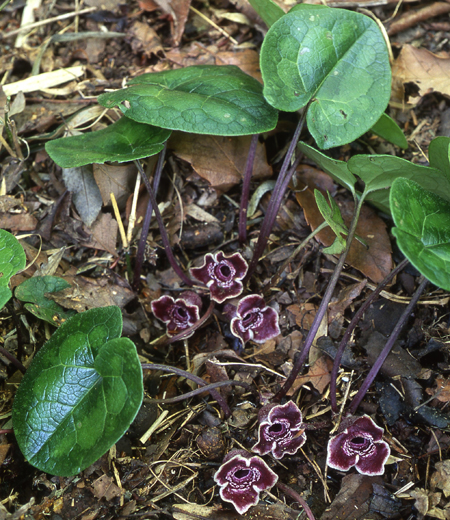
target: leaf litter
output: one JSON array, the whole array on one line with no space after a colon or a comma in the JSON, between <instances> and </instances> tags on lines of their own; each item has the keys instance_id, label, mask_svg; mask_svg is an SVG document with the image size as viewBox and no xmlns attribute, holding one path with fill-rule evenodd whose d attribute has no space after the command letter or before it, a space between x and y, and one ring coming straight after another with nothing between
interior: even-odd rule
<instances>
[{"instance_id":1,"label":"leaf litter","mask_svg":"<svg viewBox=\"0 0 450 520\"><path fill-rule=\"evenodd\" d=\"M219 500L211 480L216 468L210 439L203 443L201 433L216 427L214 442L228 450L255 438L256 397L228 389L234 413L230 422L221 422L216 405L203 398L189 400L189 406L161 405L154 414L142 412L143 433L153 426L157 414L160 421L144 443L131 430L112 450L75 479L58 479L37 474L20 456L10 435L0 434L1 479L8 499L1 504L0 514L6 518L35 517L51 514L67 518L110 518L134 514L185 519L236 517ZM141 326L135 329L142 359L161 359L175 367L188 363L182 348L176 344L164 349L151 343L163 333L148 312L146 295L177 289L177 281L159 255L156 269L149 261L138 301L124 279L125 261L118 239L118 225L109 208L109 192L120 195L120 210L135 188L133 167L96 164L93 174L74 187L72 175L66 175L67 182L42 152L32 150L30 159L11 158L2 147L1 166L8 196L21 203L2 207L0 228L33 232L46 221L48 233L23 239L29 267L12 282L30 278L61 245L70 245L56 267L56 274L71 283L71 289L45 295L66 308L78 310L116 303ZM114 39L104 46L87 42L51 44L35 81L48 80L41 73L54 72L51 83L25 89L26 104L14 115L19 134L32 143L46 133L71 131L93 122L84 114L79 122L66 120L105 89L121 88L122 77L193 64L234 64L260 80L258 53L254 48L233 49L230 38L189 12L189 2L161 3L140 2L140 9L108 2L110 12L81 15L77 22L85 30L122 30L127 25L127 40ZM403 410L392 424L383 409L384 390L374 390L363 405L383 416L390 426L386 438L398 450L384 477L333 474L326 486L323 473L326 436L319 430L311 445L279 469L285 481L298 488L320 519L408 518L414 505L419 517L449 518L448 447L443 427ZM237 355L220 315L189 342L192 367L210 381L246 380L263 392L283 380L283 363L291 362L308 329L309 316L313 316L333 259L319 256L319 248L310 246L309 255L288 264L282 284L270 297L282 316L283 338L248 347ZM250 139L246 138L195 138L185 135L174 140L175 157L169 161L171 179L165 179L166 223L176 230L208 218L194 208L206 210L222 233L219 244L235 237L234 221L224 217L234 212ZM411 329L386 362L382 381L410 408L430 409L445 414L449 395L446 315L438 303L443 295L438 291L429 304L416 311ZM403 100L411 82L419 86L415 111L396 109L397 120L417 144L414 161L423 160L418 150L426 148L446 106L445 67L449 55L435 56L441 41L432 29L424 40L429 49L404 44L394 66L394 103ZM386 222L367 207L359 234L370 244L369 252L362 246L350 262L350 272L377 282L393 267ZM322 352L298 382L298 400L306 416L327 417L327 391L330 374L330 356ZM26 45L19 51L9 48L0 60L0 68L8 73L6 92L14 94L35 59L33 53L43 38L60 30L51 24L28 36ZM273 233L271 249L292 247L304 236L308 227L299 206L292 197L283 207L283 215ZM338 320L337 337L369 285L364 278L351 285L344 277L335 300L329 308L329 335ZM283 132L275 130L259 143L254 178L255 186L272 175L274 158L283 142ZM285 504L275 490L269 501L262 502L241 518L297 518L298 510ZM252 12L251 26L218 16L216 20L230 36L257 48L261 26ZM186 384L177 378L145 373L146 383L150 397L176 396L186 391ZM376 334L384 333L381 325L365 333L370 343L362 342L360 329L349 348L359 367L371 366ZM0 374L2 385L2 428L8 428L8 412L19 376L9 364ZM45 328L31 316L23 314L27 356L45 341ZM319 216L310 192L311 178L301 202L308 224L318 226ZM19 26L21 11L8 5L0 24L2 36ZM261 281L273 276L281 259L273 253L262 261ZM442 339L442 346L420 357L414 350L421 341L431 338ZM207 239L195 244L185 261L201 257L210 244ZM337 187L319 171L314 175L321 189L336 193ZM5 345L14 352L13 324L4 318ZM354 374L347 367L340 373L340 392L343 397ZM75 76L87 70L88 77L69 82L59 71L72 65ZM249 7L214 1L214 9L248 12ZM403 285L396 281L387 294L403 293ZM345 221L348 198L338 193ZM218 192L210 206L203 206L213 187ZM391 16L393 7L387 5L378 9L383 17ZM27 185L21 178L26 168L32 181ZM216 16L204 5L200 11L209 18ZM377 150L383 145L377 137L369 140ZM263 200L253 218L258 219L264 212ZM329 245L333 238L320 235L321 244ZM95 271L92 276L75 274L77 270ZM138 216L134 235L137 239L141 223ZM56 203L68 188L73 194ZM336 152L348 158L348 146ZM156 232L151 246L160 249ZM187 211L182 216L180 200Z\"/></svg>"}]
</instances>

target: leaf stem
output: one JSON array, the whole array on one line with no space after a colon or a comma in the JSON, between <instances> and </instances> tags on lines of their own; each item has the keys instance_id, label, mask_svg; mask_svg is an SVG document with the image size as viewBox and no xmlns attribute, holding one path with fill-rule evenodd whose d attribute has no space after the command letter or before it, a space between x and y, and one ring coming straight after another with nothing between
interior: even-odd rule
<instances>
[{"instance_id":1,"label":"leaf stem","mask_svg":"<svg viewBox=\"0 0 450 520\"><path fill-rule=\"evenodd\" d=\"M200 386L203 387L207 386L207 383L201 378L193 374L177 368L165 365L158 364L154 364L142 363L142 369L154 370L158 370L173 373L180 376L191 380L196 383ZM210 389L209 392L221 407L223 411L225 419L231 415L231 411L222 395L214 389Z\"/></svg>"},{"instance_id":2,"label":"leaf stem","mask_svg":"<svg viewBox=\"0 0 450 520\"><path fill-rule=\"evenodd\" d=\"M152 204L158 224L164 249L168 259L172 267L178 276L189 286L193 286L194 282L186 275L176 260L173 254L163 220L160 212L149 180L145 173L139 160L134 161L137 166L146 187L149 194L151 204Z\"/></svg>"},{"instance_id":3,"label":"leaf stem","mask_svg":"<svg viewBox=\"0 0 450 520\"><path fill-rule=\"evenodd\" d=\"M249 199L251 181L259 134L253 134L251 141L244 174L239 215L239 240L241 247L245 244L247 237L247 214Z\"/></svg>"},{"instance_id":4,"label":"leaf stem","mask_svg":"<svg viewBox=\"0 0 450 520\"><path fill-rule=\"evenodd\" d=\"M283 386L274 397L273 400L279 402L286 394L291 387L304 364L306 360L323 318L326 312L334 290L344 266L347 255L349 251L356 232L357 225L365 194L364 192L355 207L346 242L346 247L339 259L322 300L311 327L306 338L302 351L295 360L294 365L290 374L286 380Z\"/></svg>"},{"instance_id":5,"label":"leaf stem","mask_svg":"<svg viewBox=\"0 0 450 520\"><path fill-rule=\"evenodd\" d=\"M288 186L294 172L302 155L298 154L297 158L293 166L289 168L293 156L303 127L306 115L307 106L303 111L295 131L281 168L261 227L257 243L255 247L251 261L244 282L248 281L254 272L258 262L263 253L266 246L277 215L283 199L284 194Z\"/></svg>"},{"instance_id":6,"label":"leaf stem","mask_svg":"<svg viewBox=\"0 0 450 520\"><path fill-rule=\"evenodd\" d=\"M360 320L373 301L376 299L381 292L392 279L410 262L405 258L402 262L395 267L376 288L360 307L353 317L343 336L336 353L331 373L330 390L330 397L332 412L336 415L338 412L336 386L338 372L341 360L345 349L353 331Z\"/></svg>"},{"instance_id":7,"label":"leaf stem","mask_svg":"<svg viewBox=\"0 0 450 520\"><path fill-rule=\"evenodd\" d=\"M153 210L153 206L151 200L149 200L146 210L142 227L140 239L138 244L138 248L135 260L133 283L133 288L136 292L139 287L146 246ZM159 155L155 171L153 182L153 190L155 195L157 194L164 164L167 147L167 141L165 141L163 150L162 150Z\"/></svg>"},{"instance_id":8,"label":"leaf stem","mask_svg":"<svg viewBox=\"0 0 450 520\"><path fill-rule=\"evenodd\" d=\"M413 309L415 306L426 286L428 284L428 280L424 278L415 292L411 300L400 317L382 351L373 365L360 388L350 404L348 411L349 414L354 414L376 376L393 347L396 340L411 314Z\"/></svg>"},{"instance_id":9,"label":"leaf stem","mask_svg":"<svg viewBox=\"0 0 450 520\"><path fill-rule=\"evenodd\" d=\"M305 500L296 492L288 486L278 481L276 485L284 494L290 496L294 500L300 504L304 510L308 519L311 520L315 520L314 514Z\"/></svg>"}]
</instances>

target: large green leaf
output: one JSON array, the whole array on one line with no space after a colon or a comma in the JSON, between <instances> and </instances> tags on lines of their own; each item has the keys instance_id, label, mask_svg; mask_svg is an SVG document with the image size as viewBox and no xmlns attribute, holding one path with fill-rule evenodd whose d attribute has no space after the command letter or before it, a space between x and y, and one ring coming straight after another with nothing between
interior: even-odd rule
<instances>
[{"instance_id":1,"label":"large green leaf","mask_svg":"<svg viewBox=\"0 0 450 520\"><path fill-rule=\"evenodd\" d=\"M379 119L389 101L391 89L391 74L387 48L383 37L375 22L366 16L350 11L314 5L300 4L272 25L264 40L261 51L261 67L264 83L264 95L272 106L285 111L296 111L311 102L307 114L308 127L319 147L325 149L353 141L372 127Z\"/></svg>"},{"instance_id":2,"label":"large green leaf","mask_svg":"<svg viewBox=\"0 0 450 520\"><path fill-rule=\"evenodd\" d=\"M28 279L22 282L15 290L15 296L18 300L31 303L25 303L25 308L34 315L40 319L44 320L55 326L59 325L75 314L75 311L69 310L67 311L54 301L45 297L45 293L53 293L69 287L71 285L62 278L51 276L36 276Z\"/></svg>"},{"instance_id":3,"label":"large green leaf","mask_svg":"<svg viewBox=\"0 0 450 520\"><path fill-rule=\"evenodd\" d=\"M403 149L408 149L408 143L406 138L403 132L396 122L389 116L385 113L383 113L378 121L372 126L371 131L377 135L390 142Z\"/></svg>"},{"instance_id":4,"label":"large green leaf","mask_svg":"<svg viewBox=\"0 0 450 520\"><path fill-rule=\"evenodd\" d=\"M123 113L133 120L169 129L201 134L222 135L227 136L255 134L273 129L277 122L277 111L270 106L263 97L261 84L255 79L243 72L236 66L205 66L195 66L155 73L144 74L133 79L128 88L100 95L98 99L99 103L109 108L119 105Z\"/></svg>"},{"instance_id":5,"label":"large green leaf","mask_svg":"<svg viewBox=\"0 0 450 520\"><path fill-rule=\"evenodd\" d=\"M392 231L402 252L421 273L434 284L450 292L450 202L424 189L419 183L403 178L398 178L392 184L390 195L391 212L396 226Z\"/></svg>"},{"instance_id":6,"label":"large green leaf","mask_svg":"<svg viewBox=\"0 0 450 520\"><path fill-rule=\"evenodd\" d=\"M64 168L72 168L94 163L102 163L106 161L117 162L126 162L151 156L161 151L165 142L170 137L171 131L138 122L123 117L116 122L104 129L93 132L88 132L81 135L62 138L47 142L44 148L56 164Z\"/></svg>"},{"instance_id":7,"label":"large green leaf","mask_svg":"<svg viewBox=\"0 0 450 520\"><path fill-rule=\"evenodd\" d=\"M271 0L248 0L251 5L266 24L269 27L279 19L285 14L283 10L276 3Z\"/></svg>"},{"instance_id":8,"label":"large green leaf","mask_svg":"<svg viewBox=\"0 0 450 520\"><path fill-rule=\"evenodd\" d=\"M59 328L36 355L19 386L13 405L12 416L15 435L20 448L30 463L41 470L54 475L65 476L74 475L86 468L106 452L126 431L137 413L143 398L142 370L134 344L128 338L120 338L122 323L121 313L118 306L92 309L71 318Z\"/></svg>"},{"instance_id":9,"label":"large green leaf","mask_svg":"<svg viewBox=\"0 0 450 520\"><path fill-rule=\"evenodd\" d=\"M439 136L432 140L429 146L429 151L428 149L430 166L440 170L444 174L446 178L448 183L450 183L450 137Z\"/></svg>"}]
</instances>

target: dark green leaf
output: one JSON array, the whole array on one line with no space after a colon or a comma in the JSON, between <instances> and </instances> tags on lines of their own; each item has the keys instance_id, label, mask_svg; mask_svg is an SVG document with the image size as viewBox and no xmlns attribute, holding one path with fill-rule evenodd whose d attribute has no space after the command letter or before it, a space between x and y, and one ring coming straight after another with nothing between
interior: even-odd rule
<instances>
[{"instance_id":1,"label":"dark green leaf","mask_svg":"<svg viewBox=\"0 0 450 520\"><path fill-rule=\"evenodd\" d=\"M104 129L93 132L87 132L82 135L62 138L47 142L44 148L57 165L66 168L72 168L94 163L102 163L106 161L117 162L126 162L151 156L161 151L171 132L167 130L136 122L124 117Z\"/></svg>"},{"instance_id":2,"label":"dark green leaf","mask_svg":"<svg viewBox=\"0 0 450 520\"><path fill-rule=\"evenodd\" d=\"M447 180L447 183L450 183L450 137L439 136L432 140L429 146L429 150L428 150L430 166L435 168L441 171L445 176Z\"/></svg>"},{"instance_id":3,"label":"dark green leaf","mask_svg":"<svg viewBox=\"0 0 450 520\"><path fill-rule=\"evenodd\" d=\"M450 292L450 202L424 189L419 183L403 178L398 178L392 184L390 198L391 211L396 227L392 231L397 240L400 249L409 260L426 278L439 287Z\"/></svg>"},{"instance_id":4,"label":"dark green leaf","mask_svg":"<svg viewBox=\"0 0 450 520\"><path fill-rule=\"evenodd\" d=\"M283 10L276 3L271 0L248 0L251 5L266 24L269 27L279 19L285 14Z\"/></svg>"},{"instance_id":5,"label":"dark green leaf","mask_svg":"<svg viewBox=\"0 0 450 520\"><path fill-rule=\"evenodd\" d=\"M400 128L394 120L389 116L385 113L383 113L378 121L372 126L371 131L377 135L399 147L403 149L408 149L408 143L404 134Z\"/></svg>"},{"instance_id":6,"label":"dark green leaf","mask_svg":"<svg viewBox=\"0 0 450 520\"><path fill-rule=\"evenodd\" d=\"M0 286L0 309L9 301L12 295L12 293L9 287Z\"/></svg>"},{"instance_id":7,"label":"dark green leaf","mask_svg":"<svg viewBox=\"0 0 450 520\"><path fill-rule=\"evenodd\" d=\"M66 311L57 303L45 297L45 293L53 293L65 289L71 285L63 279L58 277L48 276L34 277L28 279L23 282L15 289L15 297L21 301L32 302L25 304L25 308L34 315L40 319L44 320L56 326L60 325L70 317L75 314L75 311Z\"/></svg>"},{"instance_id":8,"label":"dark green leaf","mask_svg":"<svg viewBox=\"0 0 450 520\"><path fill-rule=\"evenodd\" d=\"M261 51L261 67L264 83L264 95L272 106L285 111L296 111L311 102L307 114L308 127L319 147L325 149L351 142L371 128L376 123L387 106L391 90L391 74L387 49L383 36L374 21L359 13L338 9L300 4L271 26L264 40Z\"/></svg>"},{"instance_id":9,"label":"dark green leaf","mask_svg":"<svg viewBox=\"0 0 450 520\"><path fill-rule=\"evenodd\" d=\"M134 344L128 338L119 338L122 326L121 312L118 306L92 309L71 318L59 328L37 354L23 378L15 397L12 414L15 436L21 450L30 463L41 470L54 475L65 476L75 475L90 465L107 451L126 431L137 413L143 398L142 370Z\"/></svg>"},{"instance_id":10,"label":"dark green leaf","mask_svg":"<svg viewBox=\"0 0 450 520\"><path fill-rule=\"evenodd\" d=\"M170 129L200 134L223 135L231 136L255 134L273 129L277 121L277 112L265 101L260 82L243 72L237 66L212 66L204 65L141 75L133 79L128 88L101 95L98 99L99 103L109 108L119 105L123 113L128 117L136 121Z\"/></svg>"},{"instance_id":11,"label":"dark green leaf","mask_svg":"<svg viewBox=\"0 0 450 520\"><path fill-rule=\"evenodd\" d=\"M26 257L23 249L18 240L10 233L4 230L0 229L0 286L3 287L7 286L12 276L26 267Z\"/></svg>"}]
</instances>

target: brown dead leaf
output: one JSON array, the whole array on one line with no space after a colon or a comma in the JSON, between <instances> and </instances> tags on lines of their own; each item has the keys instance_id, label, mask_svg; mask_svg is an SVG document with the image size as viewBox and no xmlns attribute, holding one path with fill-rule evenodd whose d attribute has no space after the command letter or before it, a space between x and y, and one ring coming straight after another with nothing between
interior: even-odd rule
<instances>
[{"instance_id":1,"label":"brown dead leaf","mask_svg":"<svg viewBox=\"0 0 450 520\"><path fill-rule=\"evenodd\" d=\"M369 245L368 249L354 238L346 262L376 283L381 282L392 269L392 254L390 240L386 230L386 225L369 206L363 206L358 223L356 233ZM315 187L311 182L306 190L296 192L297 200L304 210L306 220L314 231L324 220L316 204L313 191ZM354 203L351 201L338 202L345 224L349 226L353 215ZM318 240L325 246L330 246L336 237L334 233L328 226L317 235Z\"/></svg>"},{"instance_id":2,"label":"brown dead leaf","mask_svg":"<svg viewBox=\"0 0 450 520\"><path fill-rule=\"evenodd\" d=\"M292 396L298 389L306 384L311 383L321 395L330 382L331 378L331 370L334 362L329 358L321 355L321 357L317 358L313 365L311 365L307 374L297 377L287 394L288 396Z\"/></svg>"},{"instance_id":3,"label":"brown dead leaf","mask_svg":"<svg viewBox=\"0 0 450 520\"><path fill-rule=\"evenodd\" d=\"M164 57L164 51L160 39L155 30L146 23L138 21L135 21L129 29L129 34L131 38L130 42L132 49L135 53L142 53L149 58L153 55L160 57Z\"/></svg>"},{"instance_id":4,"label":"brown dead leaf","mask_svg":"<svg viewBox=\"0 0 450 520\"><path fill-rule=\"evenodd\" d=\"M121 496L121 489L116 485L111 477L107 475L103 475L93 482L94 495L99 499L104 498L108 501L115 497Z\"/></svg>"},{"instance_id":5,"label":"brown dead leaf","mask_svg":"<svg viewBox=\"0 0 450 520\"><path fill-rule=\"evenodd\" d=\"M134 299L135 295L127 283L116 274L110 272L111 276L103 276L96 278L91 278L83 276L77 276L73 281L72 287L53 293L47 294L48 298L56 302L65 308L83 312L92 308L115 305L122 308Z\"/></svg>"},{"instance_id":6,"label":"brown dead leaf","mask_svg":"<svg viewBox=\"0 0 450 520\"><path fill-rule=\"evenodd\" d=\"M153 0L163 11L171 16L171 32L173 39L174 46L178 46L181 40L189 12L191 1L189 0Z\"/></svg>"},{"instance_id":7,"label":"brown dead leaf","mask_svg":"<svg viewBox=\"0 0 450 520\"><path fill-rule=\"evenodd\" d=\"M329 305L328 309L330 322L340 319L343 315L345 311L352 302L356 298L361 294L361 292L367 283L366 278L359 283L351 284L342 289L339 294L337 298L333 299Z\"/></svg>"},{"instance_id":8,"label":"brown dead leaf","mask_svg":"<svg viewBox=\"0 0 450 520\"><path fill-rule=\"evenodd\" d=\"M436 471L432 475L430 481L430 486L433 491L436 488L440 489L443 491L446 498L450 496L450 459L442 461L435 464Z\"/></svg>"},{"instance_id":9,"label":"brown dead leaf","mask_svg":"<svg viewBox=\"0 0 450 520\"><path fill-rule=\"evenodd\" d=\"M213 188L220 192L224 192L242 181L251 139L251 136L233 137L211 136L174 132L169 142L170 147L178 157L190 163L196 172L210 183ZM258 143L253 171L254 179L265 178L272 175L272 169L267 162L265 147L263 143Z\"/></svg>"},{"instance_id":10,"label":"brown dead leaf","mask_svg":"<svg viewBox=\"0 0 450 520\"><path fill-rule=\"evenodd\" d=\"M11 232L24 231L34 231L36 228L38 222L36 218L32 215L28 213L18 214L4 213L0 213L0 228L10 230Z\"/></svg>"},{"instance_id":11,"label":"brown dead leaf","mask_svg":"<svg viewBox=\"0 0 450 520\"><path fill-rule=\"evenodd\" d=\"M84 246L95 249L100 249L108 252L117 257L116 245L117 241L118 227L117 221L108 213L102 213L91 227L91 236L89 242L82 243Z\"/></svg>"},{"instance_id":12,"label":"brown dead leaf","mask_svg":"<svg viewBox=\"0 0 450 520\"><path fill-rule=\"evenodd\" d=\"M426 490L422 488L416 488L408 492L410 496L415 499L414 506L421 515L426 516L424 515L431 516L445 520L445 516L443 511L441 509L442 515L438 514L435 507L440 501L442 493L434 493L430 491ZM433 511L435 514L430 515Z\"/></svg>"},{"instance_id":13,"label":"brown dead leaf","mask_svg":"<svg viewBox=\"0 0 450 520\"><path fill-rule=\"evenodd\" d=\"M124 209L128 196L133 192L136 179L136 175L137 171L134 163L129 163L124 165L98 164L93 164L93 171L94 177L100 191L104 207L105 206L111 205L110 193L113 192L120 210Z\"/></svg>"},{"instance_id":14,"label":"brown dead leaf","mask_svg":"<svg viewBox=\"0 0 450 520\"><path fill-rule=\"evenodd\" d=\"M392 68L393 86L393 95L397 100L404 101L404 83L413 82L419 86L419 94L421 97L430 92L439 92L450 97L450 58L438 56L425 49L406 44L402 49Z\"/></svg>"},{"instance_id":15,"label":"brown dead leaf","mask_svg":"<svg viewBox=\"0 0 450 520\"><path fill-rule=\"evenodd\" d=\"M341 489L331 504L320 518L320 520L366 520L370 507L370 502L373 491L373 484L383 485L383 481L381 477L371 477L354 473L344 477L342 481Z\"/></svg>"},{"instance_id":16,"label":"brown dead leaf","mask_svg":"<svg viewBox=\"0 0 450 520\"><path fill-rule=\"evenodd\" d=\"M299 512L290 508L279 501L277 504L258 504L254 506L246 513L242 515L238 515L235 511L225 509L220 505L209 507L211 506L198 505L193 503L187 504L184 503L174 504L172 508L172 515L175 520L191 520L195 518L198 520L235 520L239 517L239 520L253 520L257 519L274 520L297 520Z\"/></svg>"},{"instance_id":17,"label":"brown dead leaf","mask_svg":"<svg viewBox=\"0 0 450 520\"><path fill-rule=\"evenodd\" d=\"M433 395L437 399L442 402L446 402L450 401L450 380L443 377L437 377L435 383L437 388L430 389L426 389L426 391L429 395Z\"/></svg>"}]
</instances>

